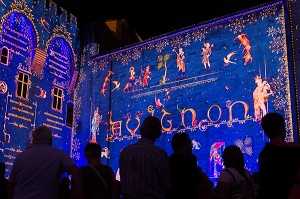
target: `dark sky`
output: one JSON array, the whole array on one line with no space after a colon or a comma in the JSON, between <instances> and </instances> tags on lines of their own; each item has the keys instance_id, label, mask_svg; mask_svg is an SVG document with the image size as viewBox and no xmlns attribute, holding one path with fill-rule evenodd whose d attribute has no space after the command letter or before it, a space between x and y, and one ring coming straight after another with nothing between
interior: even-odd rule
<instances>
[{"instance_id":1,"label":"dark sky","mask_svg":"<svg viewBox=\"0 0 300 199\"><path fill-rule=\"evenodd\" d=\"M72 13L78 18L78 24L79 28L83 27L88 24L96 20L103 21L111 19L125 18L130 25L134 28L141 38L144 40L184 28L219 17L235 13L239 11L270 2L270 0L190 0L178 0L169 2L164 0L125 0L121 1L111 0L54 0L56 3Z\"/></svg>"}]
</instances>

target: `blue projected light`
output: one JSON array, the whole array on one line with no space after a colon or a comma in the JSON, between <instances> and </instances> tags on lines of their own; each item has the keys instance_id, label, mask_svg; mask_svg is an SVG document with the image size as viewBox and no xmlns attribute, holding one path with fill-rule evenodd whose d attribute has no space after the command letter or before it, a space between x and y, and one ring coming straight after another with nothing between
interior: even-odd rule
<instances>
[{"instance_id":1,"label":"blue projected light","mask_svg":"<svg viewBox=\"0 0 300 199\"><path fill-rule=\"evenodd\" d=\"M83 144L91 141L100 143L103 149L102 161L107 162L117 173L119 166L119 155L121 150L129 144L134 143L140 138L139 128L144 118L152 114L160 119L163 127L163 134L155 143L165 149L170 156L172 150L170 142L174 134L178 132L185 132L189 134L192 140L193 152L198 158L198 164L213 181L217 179L223 166L222 155L225 146L233 144L240 147L245 157L246 167L251 173L258 170L257 160L259 152L268 140L261 128L260 121L265 113L275 111L283 115L288 123L292 123L290 87L286 49L284 11L280 2L261 7L233 16L196 26L171 34L162 36L146 42L93 59L92 69L85 68L81 73L83 77L78 92L78 99L82 100L80 117L81 131L76 134L75 140L86 140ZM287 140L293 141L294 137L293 126L287 126ZM79 164L83 161L84 157L78 159ZM79 154L83 148L76 150Z\"/></svg>"}]
</instances>

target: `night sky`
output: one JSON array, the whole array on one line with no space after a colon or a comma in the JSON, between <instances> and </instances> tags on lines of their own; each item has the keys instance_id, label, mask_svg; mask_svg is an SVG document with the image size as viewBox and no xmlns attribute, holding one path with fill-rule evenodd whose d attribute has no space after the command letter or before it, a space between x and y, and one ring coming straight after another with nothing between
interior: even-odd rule
<instances>
[{"instance_id":1,"label":"night sky","mask_svg":"<svg viewBox=\"0 0 300 199\"><path fill-rule=\"evenodd\" d=\"M220 17L231 14L272 1L268 0L209 0L195 1L189 0L179 1L170 1L144 0L136 1L130 0L120 2L113 0L57 0L53 0L59 5L70 12L78 18L78 24L79 30L94 21L103 21L113 19L126 19L130 25L134 28L140 37L144 40L194 25Z\"/></svg>"}]
</instances>

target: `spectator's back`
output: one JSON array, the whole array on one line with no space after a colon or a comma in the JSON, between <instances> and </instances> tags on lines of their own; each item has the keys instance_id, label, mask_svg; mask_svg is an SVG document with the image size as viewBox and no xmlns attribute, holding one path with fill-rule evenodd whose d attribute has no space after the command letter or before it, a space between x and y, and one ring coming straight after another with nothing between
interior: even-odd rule
<instances>
[{"instance_id":1,"label":"spectator's back","mask_svg":"<svg viewBox=\"0 0 300 199\"><path fill-rule=\"evenodd\" d=\"M234 145L230 145L225 148L222 156L224 163L225 168L221 171L220 176L218 180L216 190L217 198L228 199L253 199L253 189L252 191L253 186L250 174L244 167L245 166L244 157L242 152L239 147Z\"/></svg>"},{"instance_id":2,"label":"spectator's back","mask_svg":"<svg viewBox=\"0 0 300 199\"><path fill-rule=\"evenodd\" d=\"M267 198L286 199L296 178L298 171L300 167L300 161L299 157L300 151L300 145L296 143L289 143L285 142L285 137L286 133L285 128L285 120L280 114L276 113L267 113L262 119L262 127L265 134L269 137L270 141L269 143L266 143L263 149L259 155L259 171L260 193L259 195L263 198Z\"/></svg>"},{"instance_id":3,"label":"spectator's back","mask_svg":"<svg viewBox=\"0 0 300 199\"><path fill-rule=\"evenodd\" d=\"M34 198L53 199L57 197L59 188L59 181L63 172L68 172L68 174L72 174L74 178L74 186L78 192L78 197L82 197L82 191L80 185L81 181L78 168L68 154L61 150L51 146L52 142L52 131L47 127L43 126L35 129L32 134L33 140L31 146L27 148L27 150L19 154L15 159L9 178L9 192L10 198L19 199L30 199Z\"/></svg>"},{"instance_id":4,"label":"spectator's back","mask_svg":"<svg viewBox=\"0 0 300 199\"><path fill-rule=\"evenodd\" d=\"M120 174L122 195L126 199L164 199L171 186L171 182L169 168L167 158L167 153L162 149L154 145L155 140L161 135L161 125L159 119L150 115L144 120L140 131L142 138L137 143L127 146L121 151L120 160Z\"/></svg>"},{"instance_id":5,"label":"spectator's back","mask_svg":"<svg viewBox=\"0 0 300 199\"><path fill-rule=\"evenodd\" d=\"M115 184L115 179L113 170L107 166L102 164L100 160L101 156L101 147L98 143L94 143L90 142L85 146L84 153L88 163L89 164L81 167L80 168L83 180L85 197L87 199L94 199L98 198L105 199L111 199L113 196L113 191Z\"/></svg>"}]
</instances>

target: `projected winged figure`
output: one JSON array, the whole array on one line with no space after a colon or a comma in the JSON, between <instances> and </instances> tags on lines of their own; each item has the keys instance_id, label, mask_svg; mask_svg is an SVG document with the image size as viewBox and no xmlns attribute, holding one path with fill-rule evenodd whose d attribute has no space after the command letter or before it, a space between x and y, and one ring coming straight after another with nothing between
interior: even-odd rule
<instances>
[{"instance_id":1,"label":"projected winged figure","mask_svg":"<svg viewBox=\"0 0 300 199\"><path fill-rule=\"evenodd\" d=\"M230 52L227 56L223 58L224 64L224 66L228 66L231 62L231 64L236 64L236 62L233 62L230 60L233 55L236 54L236 51L232 51L234 52Z\"/></svg>"}]
</instances>

